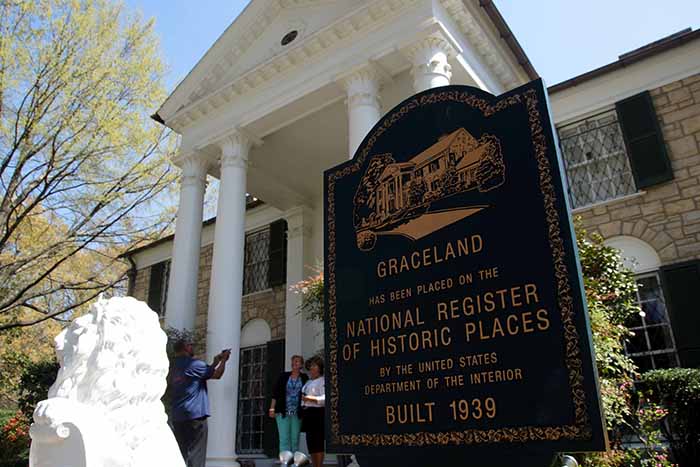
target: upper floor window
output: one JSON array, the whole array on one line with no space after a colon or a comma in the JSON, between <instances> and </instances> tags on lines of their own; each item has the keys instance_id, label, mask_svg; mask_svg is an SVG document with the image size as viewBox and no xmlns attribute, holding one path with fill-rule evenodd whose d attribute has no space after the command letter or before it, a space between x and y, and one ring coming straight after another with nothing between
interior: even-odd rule
<instances>
[{"instance_id":1,"label":"upper floor window","mask_svg":"<svg viewBox=\"0 0 700 467\"><path fill-rule=\"evenodd\" d=\"M286 250L287 240L286 236L287 228L286 221L280 220L273 223L263 229L248 233L245 240L245 254L243 291L244 295L268 289L286 282Z\"/></svg>"},{"instance_id":2,"label":"upper floor window","mask_svg":"<svg viewBox=\"0 0 700 467\"><path fill-rule=\"evenodd\" d=\"M624 140L616 112L612 110L559 128L560 143L566 169L572 207L576 208L627 195L636 192L634 180L626 152Z\"/></svg>"},{"instance_id":3,"label":"upper floor window","mask_svg":"<svg viewBox=\"0 0 700 467\"><path fill-rule=\"evenodd\" d=\"M575 122L560 126L558 132L568 181L572 207L577 208L621 197L672 179L673 173L650 92L643 92L616 103L615 109Z\"/></svg>"},{"instance_id":4,"label":"upper floor window","mask_svg":"<svg viewBox=\"0 0 700 467\"><path fill-rule=\"evenodd\" d=\"M269 258L270 232L269 227L259 231L247 234L245 240L245 257L243 294L247 294L262 290L269 288L269 283L268 279L269 273Z\"/></svg>"}]
</instances>

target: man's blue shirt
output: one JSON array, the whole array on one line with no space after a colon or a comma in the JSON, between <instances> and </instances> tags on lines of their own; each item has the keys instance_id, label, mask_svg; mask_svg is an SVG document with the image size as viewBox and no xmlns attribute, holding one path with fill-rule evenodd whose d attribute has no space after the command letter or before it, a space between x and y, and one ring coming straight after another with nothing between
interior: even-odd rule
<instances>
[{"instance_id":1,"label":"man's blue shirt","mask_svg":"<svg viewBox=\"0 0 700 467\"><path fill-rule=\"evenodd\" d=\"M188 356L179 356L174 359L171 377L172 400L171 421L178 421L191 420L210 416L206 380L212 377L214 368L202 361Z\"/></svg>"}]
</instances>

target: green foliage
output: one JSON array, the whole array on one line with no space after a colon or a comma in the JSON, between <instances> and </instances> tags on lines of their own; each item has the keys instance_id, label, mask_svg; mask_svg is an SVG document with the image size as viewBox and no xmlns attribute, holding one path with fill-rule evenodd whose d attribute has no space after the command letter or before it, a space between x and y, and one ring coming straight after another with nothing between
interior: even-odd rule
<instances>
[{"instance_id":1,"label":"green foliage","mask_svg":"<svg viewBox=\"0 0 700 467\"><path fill-rule=\"evenodd\" d=\"M20 383L20 388L19 407L24 416L31 420L34 409L39 402L47 398L49 389L55 380L59 369L58 363L54 361L40 361L42 362L31 363L26 366L23 372Z\"/></svg>"},{"instance_id":2,"label":"green foliage","mask_svg":"<svg viewBox=\"0 0 700 467\"><path fill-rule=\"evenodd\" d=\"M299 306L299 311L305 319L312 321L323 322L324 318L325 295L323 269L321 265L317 264L313 269L314 273L311 277L291 286L290 290L301 295L301 302Z\"/></svg>"},{"instance_id":3,"label":"green foliage","mask_svg":"<svg viewBox=\"0 0 700 467\"><path fill-rule=\"evenodd\" d=\"M21 411L18 411L6 419L0 422L0 453L2 453L2 458L0 458L0 467L10 467L21 466L26 467L28 462L30 441L29 432L29 419L23 415Z\"/></svg>"},{"instance_id":4,"label":"green foliage","mask_svg":"<svg viewBox=\"0 0 700 467\"><path fill-rule=\"evenodd\" d=\"M641 379L644 394L647 399L665 407L669 411L668 424L664 425L665 436L669 441L674 457L681 467L696 466L700 455L700 369L674 368L673 369L655 370L645 373Z\"/></svg>"},{"instance_id":5,"label":"green foliage","mask_svg":"<svg viewBox=\"0 0 700 467\"><path fill-rule=\"evenodd\" d=\"M637 285L632 272L624 267L618 251L603 244L603 239L598 235L588 236L577 221L576 230L579 253L590 320L601 394L612 451L585 456L583 465L589 467L665 467L671 465L661 442L660 424L667 412L660 407L640 400L634 390L634 382L639 375L633 361L624 354L624 341L632 334L624 325L635 313L642 313L636 302ZM640 447L635 449L622 449L623 435L633 435Z\"/></svg>"},{"instance_id":6,"label":"green foliage","mask_svg":"<svg viewBox=\"0 0 700 467\"><path fill-rule=\"evenodd\" d=\"M630 401L632 384L637 375L635 365L624 353L623 341L631 335L624 324L633 314L641 312L636 301L636 284L632 272L622 266L622 262L618 251L603 244L603 239L599 236L588 237L585 231L577 224L577 240L587 302L604 407L608 430L614 432L625 426L625 420L632 416Z\"/></svg>"},{"instance_id":7,"label":"green foliage","mask_svg":"<svg viewBox=\"0 0 700 467\"><path fill-rule=\"evenodd\" d=\"M61 331L61 326L52 320L31 327L10 329L0 333L0 406L16 408L19 400L21 377L27 366L33 363L54 359L54 347L53 338Z\"/></svg>"},{"instance_id":8,"label":"green foliage","mask_svg":"<svg viewBox=\"0 0 700 467\"><path fill-rule=\"evenodd\" d=\"M51 317L66 317L121 281L128 267L118 256L140 242L153 239L171 224L172 212L162 209L174 175L167 160L175 141L148 117L165 97L162 79L164 70L152 24L128 13L120 3L110 0L35 0L0 2L0 178L3 188L0 192L0 330L31 325Z\"/></svg>"}]
</instances>

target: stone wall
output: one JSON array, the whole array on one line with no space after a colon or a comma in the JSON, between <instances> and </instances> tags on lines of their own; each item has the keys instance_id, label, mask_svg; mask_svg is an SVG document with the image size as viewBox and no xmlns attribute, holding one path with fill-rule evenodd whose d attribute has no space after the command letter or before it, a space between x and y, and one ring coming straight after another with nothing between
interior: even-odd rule
<instances>
[{"instance_id":1,"label":"stone wall","mask_svg":"<svg viewBox=\"0 0 700 467\"><path fill-rule=\"evenodd\" d=\"M148 296L150 273L150 266L136 271L136 275L134 281L132 296L137 299L146 302Z\"/></svg>"},{"instance_id":2,"label":"stone wall","mask_svg":"<svg viewBox=\"0 0 700 467\"><path fill-rule=\"evenodd\" d=\"M691 77L656 89L650 90L674 174L674 180L645 189L644 193L617 201L612 201L575 212L582 217L584 227L590 232L598 232L605 238L625 235L639 238L652 246L659 255L663 264L669 264L700 257L700 73Z\"/></svg>"},{"instance_id":3,"label":"stone wall","mask_svg":"<svg viewBox=\"0 0 700 467\"><path fill-rule=\"evenodd\" d=\"M253 319L264 319L271 328L272 340L285 338L285 322L286 286L282 285L274 288L254 293L243 297L241 326ZM206 355L207 314L213 252L213 244L202 247L200 254L199 277L196 318L195 322L195 353L200 356ZM150 277L150 266L137 271L134 284L133 297L146 302L148 295L148 289Z\"/></svg>"}]
</instances>

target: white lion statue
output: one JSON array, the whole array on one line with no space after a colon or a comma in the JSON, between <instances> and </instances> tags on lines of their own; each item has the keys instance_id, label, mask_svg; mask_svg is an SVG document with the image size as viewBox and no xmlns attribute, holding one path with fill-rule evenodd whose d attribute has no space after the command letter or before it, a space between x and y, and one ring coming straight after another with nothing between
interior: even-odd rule
<instances>
[{"instance_id":1,"label":"white lion statue","mask_svg":"<svg viewBox=\"0 0 700 467\"><path fill-rule=\"evenodd\" d=\"M60 369L56 380L49 391L48 399L38 403L30 431L32 442L30 453L30 467L152 467L157 466L184 467L184 463L172 432L168 426L164 407L160 400L166 388L166 379L169 365L166 353L166 335L160 328L157 315L144 303L129 297L100 300L92 306L89 313L77 319L55 339Z\"/></svg>"}]
</instances>

